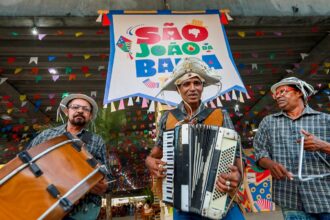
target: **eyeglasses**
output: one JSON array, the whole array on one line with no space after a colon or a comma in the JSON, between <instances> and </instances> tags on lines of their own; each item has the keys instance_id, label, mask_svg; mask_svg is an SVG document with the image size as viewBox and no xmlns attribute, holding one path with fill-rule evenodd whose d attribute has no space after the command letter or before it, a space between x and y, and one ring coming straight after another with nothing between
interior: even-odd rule
<instances>
[{"instance_id":1,"label":"eyeglasses","mask_svg":"<svg viewBox=\"0 0 330 220\"><path fill-rule=\"evenodd\" d=\"M73 105L69 105L68 108L73 109L71 110L77 111L81 108L84 112L90 112L93 110L91 108L87 106L83 106L75 104L71 104Z\"/></svg>"},{"instance_id":2,"label":"eyeglasses","mask_svg":"<svg viewBox=\"0 0 330 220\"><path fill-rule=\"evenodd\" d=\"M278 95L283 96L290 92L296 90L293 88L289 87L285 87L279 90L276 90L276 92L272 94L273 99L277 99L275 98L278 97Z\"/></svg>"}]
</instances>

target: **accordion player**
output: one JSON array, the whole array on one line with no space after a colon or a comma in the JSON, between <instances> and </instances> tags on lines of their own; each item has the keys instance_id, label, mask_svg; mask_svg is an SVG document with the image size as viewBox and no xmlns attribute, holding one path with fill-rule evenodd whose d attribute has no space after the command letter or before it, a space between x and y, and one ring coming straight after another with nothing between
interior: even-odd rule
<instances>
[{"instance_id":1,"label":"accordion player","mask_svg":"<svg viewBox=\"0 0 330 220\"><path fill-rule=\"evenodd\" d=\"M212 219L221 219L226 215L231 203L228 194L217 189L216 184L217 176L221 174L230 172L228 166L234 163L235 156L238 138L238 134L233 130L221 127L200 124L192 125L187 123L170 130L163 133L163 156L162 160L166 163L166 176L163 180L162 189L162 197L164 202L170 204L177 209L186 212L191 212Z\"/></svg>"}]
</instances>

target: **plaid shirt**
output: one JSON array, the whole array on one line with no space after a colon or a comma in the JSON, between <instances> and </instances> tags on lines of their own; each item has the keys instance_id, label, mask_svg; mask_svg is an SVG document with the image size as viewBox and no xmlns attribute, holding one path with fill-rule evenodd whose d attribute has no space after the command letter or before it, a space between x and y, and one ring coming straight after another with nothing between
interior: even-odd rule
<instances>
[{"instance_id":1,"label":"plaid shirt","mask_svg":"<svg viewBox=\"0 0 330 220\"><path fill-rule=\"evenodd\" d=\"M283 165L286 169L294 174L298 174L298 168L300 145L297 141L302 137L301 129L305 130L324 141L330 142L330 115L316 111L307 106L301 116L293 121L283 112L278 113L267 116L261 121L258 131L254 139L254 143L256 160L264 157L269 158ZM274 180L273 195L274 201L281 206L286 208L298 210L303 210L309 213L320 213L324 212L328 213L330 209L330 176L324 178L320 178L303 182L296 179L292 181L288 180ZM330 170L316 153L305 151L302 173L304 175L322 174L330 172ZM330 155L320 152L327 161L330 161Z\"/></svg>"},{"instance_id":2,"label":"plaid shirt","mask_svg":"<svg viewBox=\"0 0 330 220\"><path fill-rule=\"evenodd\" d=\"M159 122L159 130L158 137L156 142L156 146L162 148L163 144L163 133L166 129L166 123L169 113L169 111L166 111L162 116ZM223 125L222 127L230 129L235 130L234 126L227 111L222 111L223 115ZM200 112L201 112L206 108L204 104L202 103L201 103L196 112L191 119L198 118ZM184 114L185 118L189 114L187 113L183 103L182 101L178 106L177 108L181 110ZM236 156L239 157L239 148L237 148L237 151ZM241 146L241 143L239 138L238 146Z\"/></svg>"},{"instance_id":3,"label":"plaid shirt","mask_svg":"<svg viewBox=\"0 0 330 220\"><path fill-rule=\"evenodd\" d=\"M92 154L101 164L107 164L106 161L106 148L105 144L103 140L100 136L97 135L92 133L91 139L87 145L86 144L88 152ZM66 124L53 128L48 129L43 131L30 142L27 148L28 149L39 144L57 136L59 136L65 133L66 131ZM74 211L81 211L78 209L83 209L84 204L92 202L99 206L101 206L101 196L96 195L90 193L80 201L78 206L74 208ZM83 129L76 135L79 138L81 138L83 134L87 130Z\"/></svg>"}]
</instances>

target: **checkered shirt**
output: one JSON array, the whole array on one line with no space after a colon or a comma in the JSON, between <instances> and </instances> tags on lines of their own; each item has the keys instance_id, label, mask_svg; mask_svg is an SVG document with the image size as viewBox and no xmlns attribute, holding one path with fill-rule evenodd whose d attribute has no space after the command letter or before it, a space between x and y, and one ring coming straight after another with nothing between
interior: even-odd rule
<instances>
[{"instance_id":1,"label":"checkered shirt","mask_svg":"<svg viewBox=\"0 0 330 220\"><path fill-rule=\"evenodd\" d=\"M92 154L96 160L97 160L102 164L107 164L106 161L106 148L105 144L103 140L100 136L93 133L92 134L91 139L87 145L86 144L88 152ZM43 131L32 140L27 147L27 149L31 149L30 148L48 140L57 136L63 135L66 131L66 124L60 126L48 129ZM100 206L101 204L101 197L97 195L93 194L88 194L85 198L80 201L79 204L82 204L92 202ZM86 130L82 129L76 136L80 138Z\"/></svg>"},{"instance_id":2,"label":"checkered shirt","mask_svg":"<svg viewBox=\"0 0 330 220\"><path fill-rule=\"evenodd\" d=\"M307 106L301 116L294 120L290 119L284 112L281 112L267 116L261 121L258 131L254 139L254 144L256 160L266 157L285 166L287 170L294 174L298 174L298 168L300 145L297 141L302 137L301 129L305 130L324 141L330 142L330 115L316 111ZM279 205L286 208L298 210L303 210L309 213L320 213L325 212L329 213L330 207L330 176L324 178L320 178L308 181L299 181L296 177L293 181L287 180L273 180L273 197L275 202ZM315 152L311 152L305 151L304 156L302 174L305 175L324 174L330 172L330 168L325 164ZM325 153L319 152L329 163L330 161L330 156Z\"/></svg>"}]
</instances>

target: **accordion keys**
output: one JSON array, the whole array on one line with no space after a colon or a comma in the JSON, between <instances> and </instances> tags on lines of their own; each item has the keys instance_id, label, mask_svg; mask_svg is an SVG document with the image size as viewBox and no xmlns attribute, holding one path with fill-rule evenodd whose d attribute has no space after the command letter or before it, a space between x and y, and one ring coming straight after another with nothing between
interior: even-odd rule
<instances>
[{"instance_id":1,"label":"accordion keys","mask_svg":"<svg viewBox=\"0 0 330 220\"><path fill-rule=\"evenodd\" d=\"M162 160L167 163L166 168L166 176L163 180L163 201L172 205L177 209L187 212L192 212L205 217L213 219L219 219L225 216L228 210L227 203L228 195L216 189L216 181L218 176L222 173L230 173L228 166L234 163L235 156L238 138L238 134L233 130L225 128L200 124L194 125L183 124L172 130L164 132L163 137L163 156Z\"/></svg>"}]
</instances>

